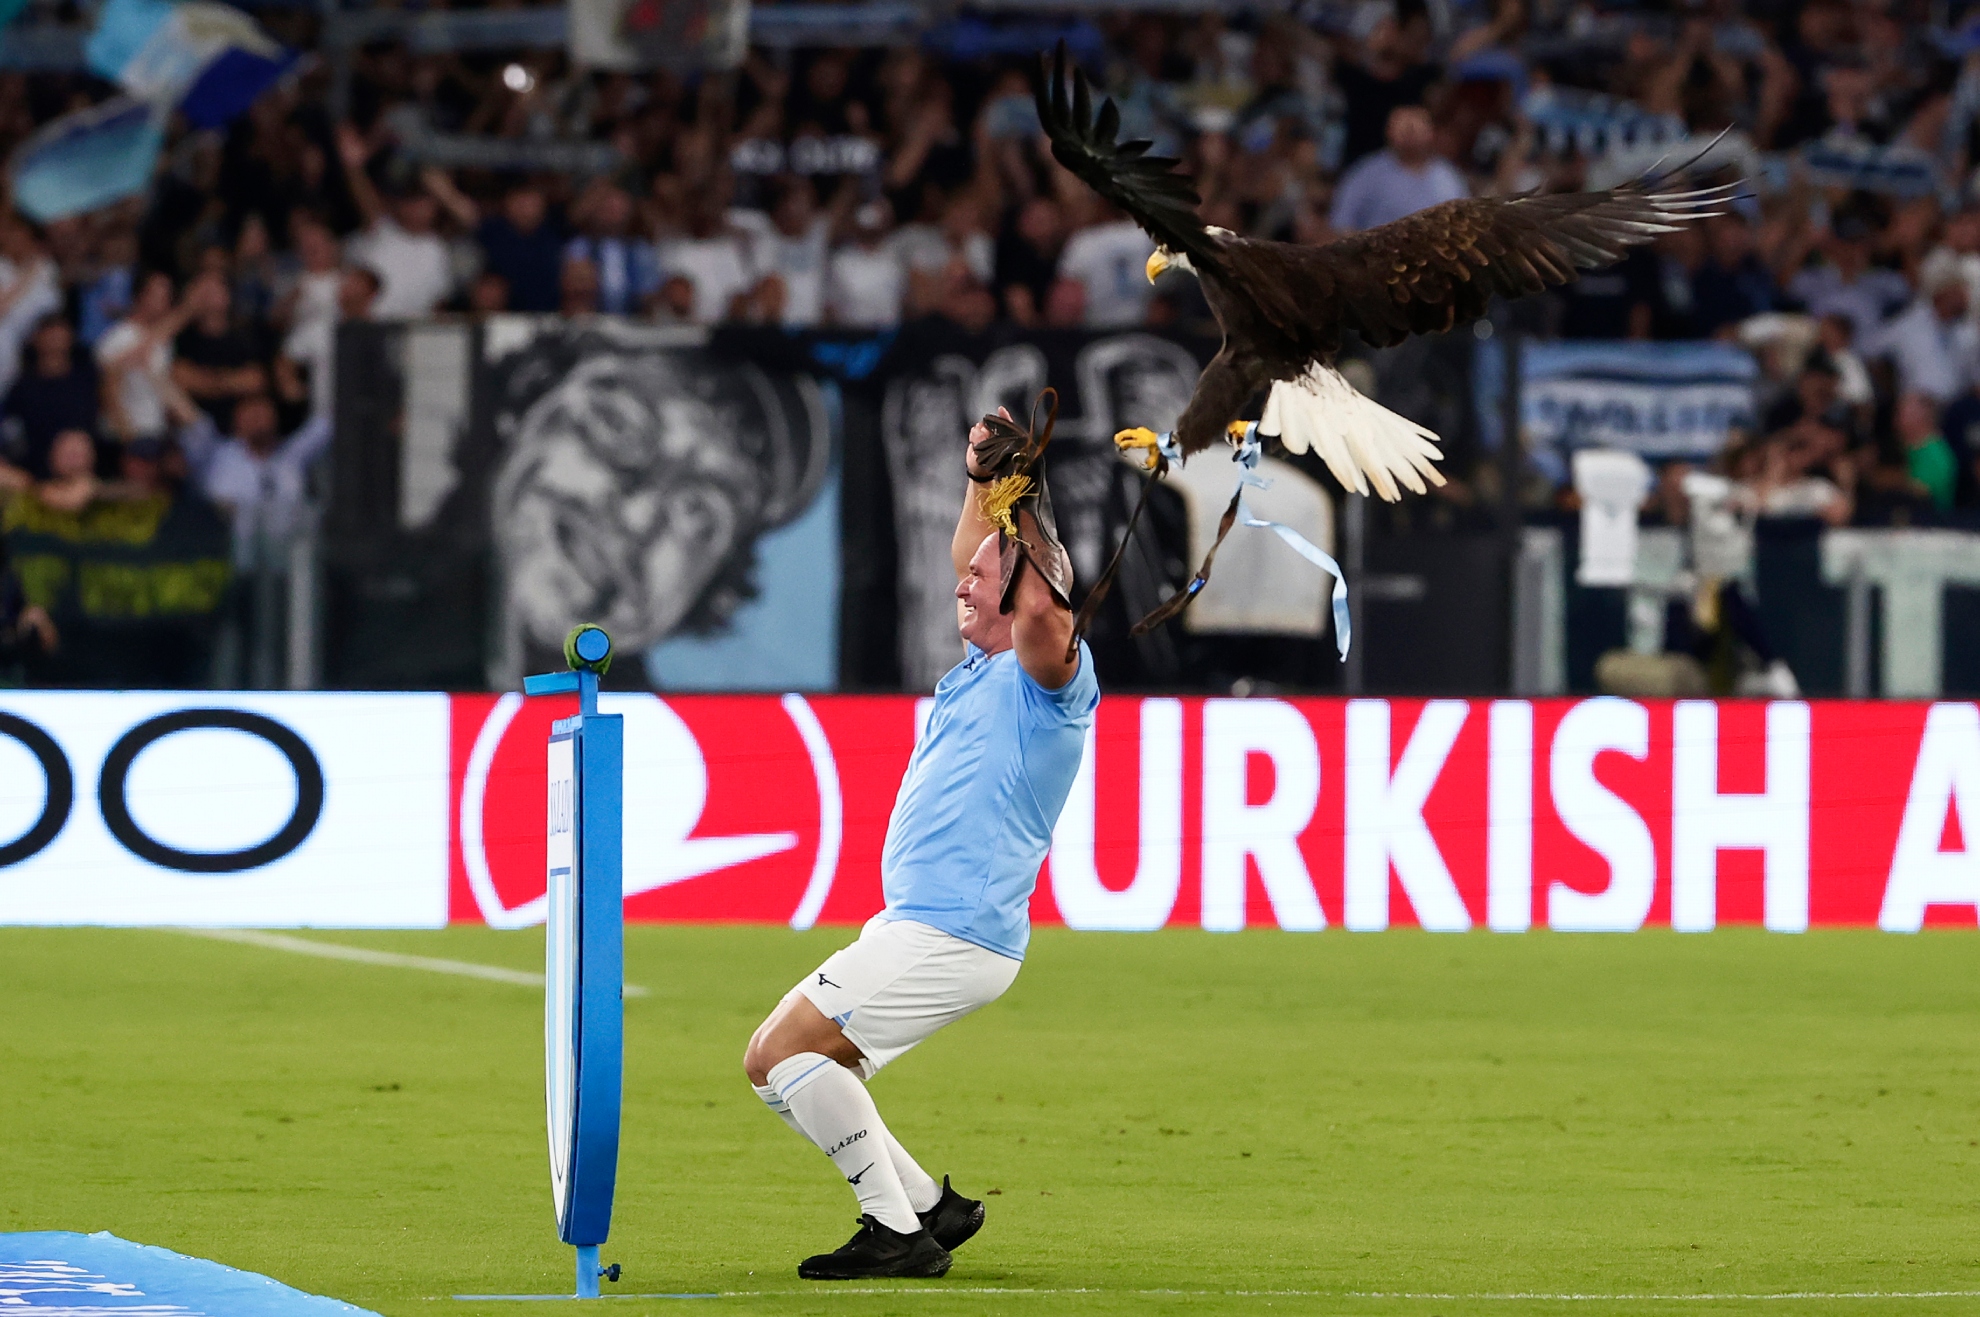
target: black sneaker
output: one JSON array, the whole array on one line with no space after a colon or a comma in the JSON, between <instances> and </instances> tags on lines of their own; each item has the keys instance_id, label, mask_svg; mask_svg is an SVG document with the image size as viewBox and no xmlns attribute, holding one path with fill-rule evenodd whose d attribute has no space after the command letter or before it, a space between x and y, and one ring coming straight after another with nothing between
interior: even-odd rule
<instances>
[{"instance_id":1,"label":"black sneaker","mask_svg":"<svg viewBox=\"0 0 1980 1317\"><path fill-rule=\"evenodd\" d=\"M953 1251L974 1236L982 1227L985 1217L985 1207L982 1201L969 1199L956 1192L945 1175L942 1185L942 1194L936 1205L927 1211L917 1214L923 1227L945 1250Z\"/></svg>"},{"instance_id":2,"label":"black sneaker","mask_svg":"<svg viewBox=\"0 0 1980 1317\"><path fill-rule=\"evenodd\" d=\"M889 1277L941 1277L949 1271L953 1259L925 1228L908 1235L898 1232L863 1214L858 1232L843 1246L834 1252L812 1256L801 1263L797 1272L803 1280L844 1280Z\"/></svg>"}]
</instances>

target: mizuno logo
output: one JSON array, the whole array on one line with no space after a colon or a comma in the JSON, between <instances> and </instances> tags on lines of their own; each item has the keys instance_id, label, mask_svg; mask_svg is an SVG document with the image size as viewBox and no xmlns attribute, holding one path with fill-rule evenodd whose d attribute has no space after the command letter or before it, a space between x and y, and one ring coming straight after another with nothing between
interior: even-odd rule
<instances>
[{"instance_id":1,"label":"mizuno logo","mask_svg":"<svg viewBox=\"0 0 1980 1317\"><path fill-rule=\"evenodd\" d=\"M823 972L819 972L817 977L819 985L826 986L840 987L840 985L831 982Z\"/></svg>"},{"instance_id":2,"label":"mizuno logo","mask_svg":"<svg viewBox=\"0 0 1980 1317\"><path fill-rule=\"evenodd\" d=\"M847 1182L852 1185L857 1186L860 1182L866 1172L871 1169L875 1163L869 1163L867 1167L863 1168L860 1172L854 1175L847 1177Z\"/></svg>"},{"instance_id":3,"label":"mizuno logo","mask_svg":"<svg viewBox=\"0 0 1980 1317\"><path fill-rule=\"evenodd\" d=\"M826 1150L828 1157L837 1155L836 1153L845 1149L866 1136L867 1131L863 1129L852 1134L830 1148Z\"/></svg>"}]
</instances>

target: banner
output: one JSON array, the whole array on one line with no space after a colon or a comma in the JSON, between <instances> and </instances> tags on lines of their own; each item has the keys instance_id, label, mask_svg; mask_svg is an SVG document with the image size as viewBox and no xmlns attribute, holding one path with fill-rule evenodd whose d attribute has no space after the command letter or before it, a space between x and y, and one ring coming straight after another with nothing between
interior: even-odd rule
<instances>
[{"instance_id":1,"label":"banner","mask_svg":"<svg viewBox=\"0 0 1980 1317\"><path fill-rule=\"evenodd\" d=\"M213 505L200 498L159 495L127 500L96 500L77 512L54 508L29 495L15 498L0 517L0 532L27 599L51 613L63 641L55 653L31 665L30 676L43 685L115 687L200 687L210 680L212 645L233 578L230 531Z\"/></svg>"},{"instance_id":2,"label":"banner","mask_svg":"<svg viewBox=\"0 0 1980 1317\"><path fill-rule=\"evenodd\" d=\"M1980 706L1970 702L1254 699L1105 697L1031 908L1034 921L1096 930L1393 928L1602 931L1756 924L1787 933L1822 926L1974 926L1980 914ZM0 924L432 927L453 919L518 929L542 922L545 902L545 736L574 700L500 695L0 693ZM603 695L600 709L625 717L625 913L629 920L858 924L881 908L880 856L899 782L930 700L911 698Z\"/></svg>"},{"instance_id":3,"label":"banner","mask_svg":"<svg viewBox=\"0 0 1980 1317\"><path fill-rule=\"evenodd\" d=\"M680 690L827 690L839 682L840 477L835 386L803 370L766 363L755 354L710 349L705 332L606 319L498 316L477 327L459 323L348 324L339 331L338 418L323 539L326 576L325 681L353 688L519 687L524 673L560 666L562 637L579 621L608 627L622 655L612 683Z\"/></svg>"},{"instance_id":4,"label":"banner","mask_svg":"<svg viewBox=\"0 0 1980 1317\"><path fill-rule=\"evenodd\" d=\"M1752 355L1732 345L1712 342L1527 341L1521 348L1520 416L1526 445L1559 468L1564 452L1583 447L1621 448L1651 459L1708 456L1722 450L1733 427L1755 424L1754 389L1759 369ZM1503 355L1496 339L1480 344L1474 359L1477 419L1483 442L1496 449L1502 431Z\"/></svg>"},{"instance_id":5,"label":"banner","mask_svg":"<svg viewBox=\"0 0 1980 1317\"><path fill-rule=\"evenodd\" d=\"M1980 715L1978 705L1817 702L1202 699L1107 697L1031 907L1034 921L1091 929L1388 928L1623 931L1658 925L1698 931L1733 922L1784 930L1869 924L1900 932L1980 917ZM879 860L894 797L928 701L901 697L619 697L600 706L626 715L626 910L628 919L858 923L881 908ZM450 918L514 927L540 920L543 891L543 738L565 701L463 696L453 700Z\"/></svg>"},{"instance_id":6,"label":"banner","mask_svg":"<svg viewBox=\"0 0 1980 1317\"><path fill-rule=\"evenodd\" d=\"M448 697L438 695L0 692L0 923L222 926L433 927L446 922Z\"/></svg>"}]
</instances>

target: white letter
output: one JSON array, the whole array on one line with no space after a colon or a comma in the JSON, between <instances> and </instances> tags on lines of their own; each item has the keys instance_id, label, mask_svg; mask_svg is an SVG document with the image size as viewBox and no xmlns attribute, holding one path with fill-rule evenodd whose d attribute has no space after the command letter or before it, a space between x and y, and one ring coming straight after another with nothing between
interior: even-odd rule
<instances>
[{"instance_id":1,"label":"white letter","mask_svg":"<svg viewBox=\"0 0 1980 1317\"><path fill-rule=\"evenodd\" d=\"M1462 700L1427 701L1395 770L1390 774L1391 710L1386 700L1351 700L1347 707L1346 731L1345 872L1344 925L1355 931L1386 929L1389 922L1389 875L1391 864L1423 928L1433 931L1464 931L1472 922L1422 816L1423 807L1464 723L1469 706Z\"/></svg>"},{"instance_id":2,"label":"white letter","mask_svg":"<svg viewBox=\"0 0 1980 1317\"><path fill-rule=\"evenodd\" d=\"M1916 932L1921 928L1927 904L1972 904L1980 915L1980 784L1980 709L1971 703L1933 705L1928 714L1895 848L1878 926L1887 931ZM1956 809L1965 851L1941 852L1939 846L1948 809ZM1969 802L1977 806L1971 814L1966 807Z\"/></svg>"},{"instance_id":3,"label":"white letter","mask_svg":"<svg viewBox=\"0 0 1980 1317\"><path fill-rule=\"evenodd\" d=\"M1501 700L1490 705L1488 787L1488 927L1499 932L1521 932L1530 928L1532 911L1533 711L1530 701Z\"/></svg>"},{"instance_id":4,"label":"white letter","mask_svg":"<svg viewBox=\"0 0 1980 1317\"><path fill-rule=\"evenodd\" d=\"M1253 856L1279 927L1291 931L1316 931L1327 926L1297 841L1311 819L1320 789L1320 755L1309 724L1294 706L1276 699L1206 699L1203 708L1203 806L1202 925L1209 931L1235 931L1244 927L1246 856ZM1255 807L1246 803L1247 756L1256 752L1270 757L1276 778L1271 799Z\"/></svg>"},{"instance_id":5,"label":"white letter","mask_svg":"<svg viewBox=\"0 0 1980 1317\"><path fill-rule=\"evenodd\" d=\"M1770 931L1806 932L1808 921L1810 809L1810 716L1808 704L1796 701L1770 702L1766 716L1765 788L1758 794L1718 792L1719 749L1718 708L1711 701L1683 700L1674 705L1672 847L1672 927L1679 931L1710 931L1716 924L1717 851L1744 848L1763 849L1765 858L1763 922Z\"/></svg>"},{"instance_id":6,"label":"white letter","mask_svg":"<svg viewBox=\"0 0 1980 1317\"><path fill-rule=\"evenodd\" d=\"M1592 769L1597 754L1614 749L1643 761L1649 754L1649 715L1641 704L1613 697L1600 697L1580 702L1563 717L1556 731L1550 756L1550 787L1555 810L1567 830L1610 864L1610 881L1605 891L1587 895L1557 880L1549 885L1548 927L1562 931L1633 931L1641 927L1653 899L1656 874L1654 845L1648 827L1637 812L1597 780Z\"/></svg>"},{"instance_id":7,"label":"white letter","mask_svg":"<svg viewBox=\"0 0 1980 1317\"><path fill-rule=\"evenodd\" d=\"M1164 927L1174 906L1181 880L1183 719L1181 701L1171 698L1143 699L1140 709L1139 801L1138 858L1133 882L1123 891L1111 891L1102 883L1095 864L1096 730L1089 726L1083 760L1057 825L1050 854L1052 894L1066 925L1081 930L1150 931Z\"/></svg>"}]
</instances>

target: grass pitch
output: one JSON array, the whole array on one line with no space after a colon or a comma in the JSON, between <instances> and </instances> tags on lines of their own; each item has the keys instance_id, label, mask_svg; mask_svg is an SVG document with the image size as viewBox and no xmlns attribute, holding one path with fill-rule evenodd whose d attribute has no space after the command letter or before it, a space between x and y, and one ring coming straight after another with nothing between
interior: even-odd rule
<instances>
[{"instance_id":1,"label":"grass pitch","mask_svg":"<svg viewBox=\"0 0 1980 1317\"><path fill-rule=\"evenodd\" d=\"M825 1160L761 1109L739 1071L745 1036L785 989L854 931L645 926L628 931L628 979L653 991L629 1002L626 1119L614 1237L603 1256L626 1267L620 1292L729 1292L694 1306L720 1312L859 1314L1297 1312L1445 1317L1460 1313L1980 1313L1980 943L1972 933L1578 937L1283 934L1102 936L1043 930L1012 993L887 1069L873 1087L887 1120L928 1169L989 1200L989 1223L946 1280L839 1288L798 1283L795 1260L850 1235L856 1203ZM528 1317L539 1305L457 1303L455 1293L568 1293L572 1254L553 1239L542 1132L541 998L527 987L308 957L160 931L0 929L0 1230L102 1230L247 1268L396 1317ZM541 936L462 928L428 934L307 934L323 941L540 970ZM680 1301L613 1299L588 1312L667 1313Z\"/></svg>"}]
</instances>

